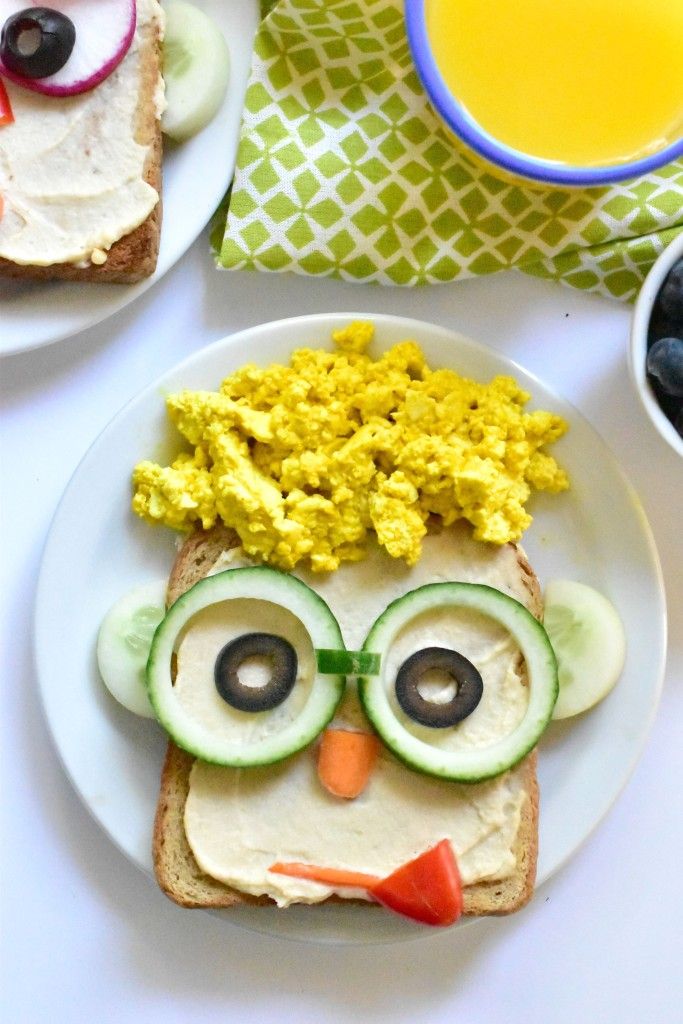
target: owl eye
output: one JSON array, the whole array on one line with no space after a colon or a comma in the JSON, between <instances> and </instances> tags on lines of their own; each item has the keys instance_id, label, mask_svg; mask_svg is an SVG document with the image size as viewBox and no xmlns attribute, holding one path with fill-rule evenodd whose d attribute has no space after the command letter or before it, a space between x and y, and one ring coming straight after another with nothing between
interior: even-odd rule
<instances>
[{"instance_id":1,"label":"owl eye","mask_svg":"<svg viewBox=\"0 0 683 1024\"><path fill-rule=\"evenodd\" d=\"M262 566L231 569L203 579L179 598L167 613L154 635L147 666L147 689L155 715L177 745L205 761L228 766L256 766L280 761L311 743L332 718L345 690L345 669L349 664L338 623L326 603L310 588L295 577Z\"/></svg>"},{"instance_id":2,"label":"owl eye","mask_svg":"<svg viewBox=\"0 0 683 1024\"><path fill-rule=\"evenodd\" d=\"M247 712L256 712L272 710L284 701L292 691L297 679L298 659L294 646L283 637L268 633L259 632L242 635L227 643L220 652L216 660L214 675L217 691L226 702L236 709ZM255 685L244 682L240 676L240 669L255 661L261 665L265 663L267 674L266 680Z\"/></svg>"},{"instance_id":3,"label":"owl eye","mask_svg":"<svg viewBox=\"0 0 683 1024\"><path fill-rule=\"evenodd\" d=\"M419 587L392 603L372 626L362 649L380 656L380 672L359 678L359 695L367 716L387 747L400 759L419 772L459 782L476 782L503 773L533 748L550 719L558 691L556 658L544 628L521 603L493 588L481 584L441 583ZM519 670L520 653L523 659L522 675ZM470 658L461 652L473 650ZM443 636L447 642L433 642ZM430 688L437 693L424 694Z\"/></svg>"},{"instance_id":4,"label":"owl eye","mask_svg":"<svg viewBox=\"0 0 683 1024\"><path fill-rule=\"evenodd\" d=\"M422 725L434 728L448 728L461 722L473 712L480 702L483 691L483 683L481 675L473 663L457 651L441 647L428 647L415 652L403 662L396 676L395 687L396 698L403 711L414 721ZM452 692L446 700L430 699L423 695L420 688L429 682L430 676L445 677Z\"/></svg>"}]
</instances>

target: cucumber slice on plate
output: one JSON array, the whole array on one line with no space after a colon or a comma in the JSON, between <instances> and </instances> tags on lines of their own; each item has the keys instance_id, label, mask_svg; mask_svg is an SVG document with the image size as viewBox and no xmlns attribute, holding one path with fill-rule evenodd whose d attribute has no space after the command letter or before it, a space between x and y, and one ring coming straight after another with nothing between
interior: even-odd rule
<instances>
[{"instance_id":1,"label":"cucumber slice on plate","mask_svg":"<svg viewBox=\"0 0 683 1024\"><path fill-rule=\"evenodd\" d=\"M230 64L228 48L220 29L204 11L182 0L172 0L166 6L166 25L163 49L164 61L163 69L167 105L162 117L162 131L175 141L182 142L196 134L210 122L222 104L228 85Z\"/></svg>"},{"instance_id":2,"label":"cucumber slice on plate","mask_svg":"<svg viewBox=\"0 0 683 1024\"><path fill-rule=\"evenodd\" d=\"M246 767L279 762L312 742L332 718L344 694L345 676L334 665L328 675L317 667L317 649L345 651L339 624L324 600L298 578L264 566L230 569L199 581L172 605L154 635L147 666L147 689L156 717L178 746L205 761L225 766ZM280 628L282 640L294 648L296 677L278 705L266 710L247 710L229 702L229 687L224 687L224 657L227 647L253 636L276 638ZM212 609L212 628L199 616ZM173 678L172 661L177 654L178 675ZM240 686L232 668L232 688ZM258 684L270 687L270 679ZM242 663L247 675L249 662ZM213 636L215 649L208 643Z\"/></svg>"},{"instance_id":3,"label":"cucumber slice on plate","mask_svg":"<svg viewBox=\"0 0 683 1024\"><path fill-rule=\"evenodd\" d=\"M97 657L99 672L107 688L117 701L132 712L141 716L153 718L154 712L148 698L145 682L146 664L154 632L165 614L166 580L159 580L137 586L117 601L107 613L100 627L97 644Z\"/></svg>"},{"instance_id":4,"label":"cucumber slice on plate","mask_svg":"<svg viewBox=\"0 0 683 1024\"><path fill-rule=\"evenodd\" d=\"M615 685L624 667L626 644L624 629L616 609L606 597L590 586L574 581L557 579L548 583L545 592L544 624L557 657L560 690L553 714L553 719L562 719L576 715L592 707L605 697Z\"/></svg>"},{"instance_id":5,"label":"cucumber slice on plate","mask_svg":"<svg viewBox=\"0 0 683 1024\"><path fill-rule=\"evenodd\" d=\"M363 646L363 650L381 654L380 675L360 677L359 695L367 716L389 749L409 766L423 773L450 780L469 783L478 782L498 775L515 765L534 747L550 720L558 691L557 666L555 655L544 628L522 604L500 591L486 585L453 582L430 584L417 588L392 603L374 623ZM396 681L387 676L385 655L403 628L413 620L450 607L476 611L489 617L508 631L519 647L526 663L529 686L529 697L525 713L519 725L511 732L487 746L450 749L431 744L405 727L391 695Z\"/></svg>"}]
</instances>

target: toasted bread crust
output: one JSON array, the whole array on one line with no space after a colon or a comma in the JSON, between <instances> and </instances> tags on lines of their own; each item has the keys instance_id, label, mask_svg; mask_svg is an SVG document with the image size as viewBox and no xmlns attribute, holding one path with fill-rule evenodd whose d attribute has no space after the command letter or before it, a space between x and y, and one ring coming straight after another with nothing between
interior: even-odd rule
<instances>
[{"instance_id":1,"label":"toasted bread crust","mask_svg":"<svg viewBox=\"0 0 683 1024\"><path fill-rule=\"evenodd\" d=\"M158 256L162 217L161 189L162 185L162 137L160 120L157 116L154 101L156 87L162 64L162 47L158 29L154 22L146 30L140 53L140 92L135 129L135 139L141 145L149 147L143 174L144 178L159 194L159 201L145 221L113 244L108 251L106 262L100 265L91 264L81 267L72 263L59 263L46 266L21 265L0 257L0 276L29 280L59 280L131 284L150 276L155 270Z\"/></svg>"},{"instance_id":2,"label":"toasted bread crust","mask_svg":"<svg viewBox=\"0 0 683 1024\"><path fill-rule=\"evenodd\" d=\"M169 742L162 772L162 784L154 823L153 844L153 857L155 873L160 887L175 902L186 907L228 907L243 903L269 904L270 900L266 897L254 897L232 889L202 872L198 866L187 841L183 821L184 811L189 789L190 771L195 757L179 749L173 742Z\"/></svg>"},{"instance_id":3,"label":"toasted bread crust","mask_svg":"<svg viewBox=\"0 0 683 1024\"><path fill-rule=\"evenodd\" d=\"M153 831L153 864L159 886L170 899L183 907L227 908L242 904L274 905L268 896L255 897L236 890L208 876L198 866L185 835L184 814L194 757L183 751L170 740L161 774L160 791ZM537 862L539 795L536 768L537 755L535 749L510 771L522 777L525 796L514 849L517 865L515 873L507 879L480 882L464 887L463 894L465 916L506 915L523 907L533 896ZM208 574L221 553L239 544L235 532L221 525L207 532L199 531L189 536L179 552L171 571L167 592L167 604L171 604L196 582ZM541 614L542 602L539 583L523 551L517 547L517 560L522 582L529 595L529 608L538 618ZM341 898L333 896L327 902L337 902ZM359 901L370 907L376 904Z\"/></svg>"}]
</instances>

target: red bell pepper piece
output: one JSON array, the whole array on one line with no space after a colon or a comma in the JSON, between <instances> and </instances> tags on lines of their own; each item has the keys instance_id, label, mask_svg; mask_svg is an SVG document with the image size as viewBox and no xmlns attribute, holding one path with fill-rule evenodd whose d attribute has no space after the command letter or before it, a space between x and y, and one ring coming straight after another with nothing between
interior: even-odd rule
<instances>
[{"instance_id":1,"label":"red bell pepper piece","mask_svg":"<svg viewBox=\"0 0 683 1024\"><path fill-rule=\"evenodd\" d=\"M0 77L0 126L6 125L12 123L14 119L10 101L2 79Z\"/></svg>"},{"instance_id":2,"label":"red bell pepper piece","mask_svg":"<svg viewBox=\"0 0 683 1024\"><path fill-rule=\"evenodd\" d=\"M435 846L399 868L368 891L382 905L403 915L429 925L446 926L455 923L461 915L463 907L462 886L456 860L450 842L444 839Z\"/></svg>"}]
</instances>

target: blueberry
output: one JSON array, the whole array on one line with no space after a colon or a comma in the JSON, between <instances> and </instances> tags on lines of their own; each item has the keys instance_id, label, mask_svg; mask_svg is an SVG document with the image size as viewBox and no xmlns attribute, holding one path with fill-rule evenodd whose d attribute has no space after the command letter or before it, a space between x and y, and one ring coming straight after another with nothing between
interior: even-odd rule
<instances>
[{"instance_id":1,"label":"blueberry","mask_svg":"<svg viewBox=\"0 0 683 1024\"><path fill-rule=\"evenodd\" d=\"M683 259L681 259L672 268L664 282L656 300L656 309L683 330Z\"/></svg>"},{"instance_id":2,"label":"blueberry","mask_svg":"<svg viewBox=\"0 0 683 1024\"><path fill-rule=\"evenodd\" d=\"M659 406L666 417L671 423L675 425L683 404L683 399L669 395L659 389L655 380L653 378L653 389Z\"/></svg>"},{"instance_id":3,"label":"blueberry","mask_svg":"<svg viewBox=\"0 0 683 1024\"><path fill-rule=\"evenodd\" d=\"M683 404L681 404L676 417L673 421L674 428L676 429L679 435L683 438Z\"/></svg>"},{"instance_id":4,"label":"blueberry","mask_svg":"<svg viewBox=\"0 0 683 1024\"><path fill-rule=\"evenodd\" d=\"M656 341L661 338L674 336L683 334L680 318L675 322L674 318L666 315L655 306L653 309L652 314L648 328L647 342L649 347Z\"/></svg>"},{"instance_id":5,"label":"blueberry","mask_svg":"<svg viewBox=\"0 0 683 1024\"><path fill-rule=\"evenodd\" d=\"M662 391L672 396L683 396L683 338L668 337L657 340L648 351L646 363L647 374L656 379Z\"/></svg>"}]
</instances>

